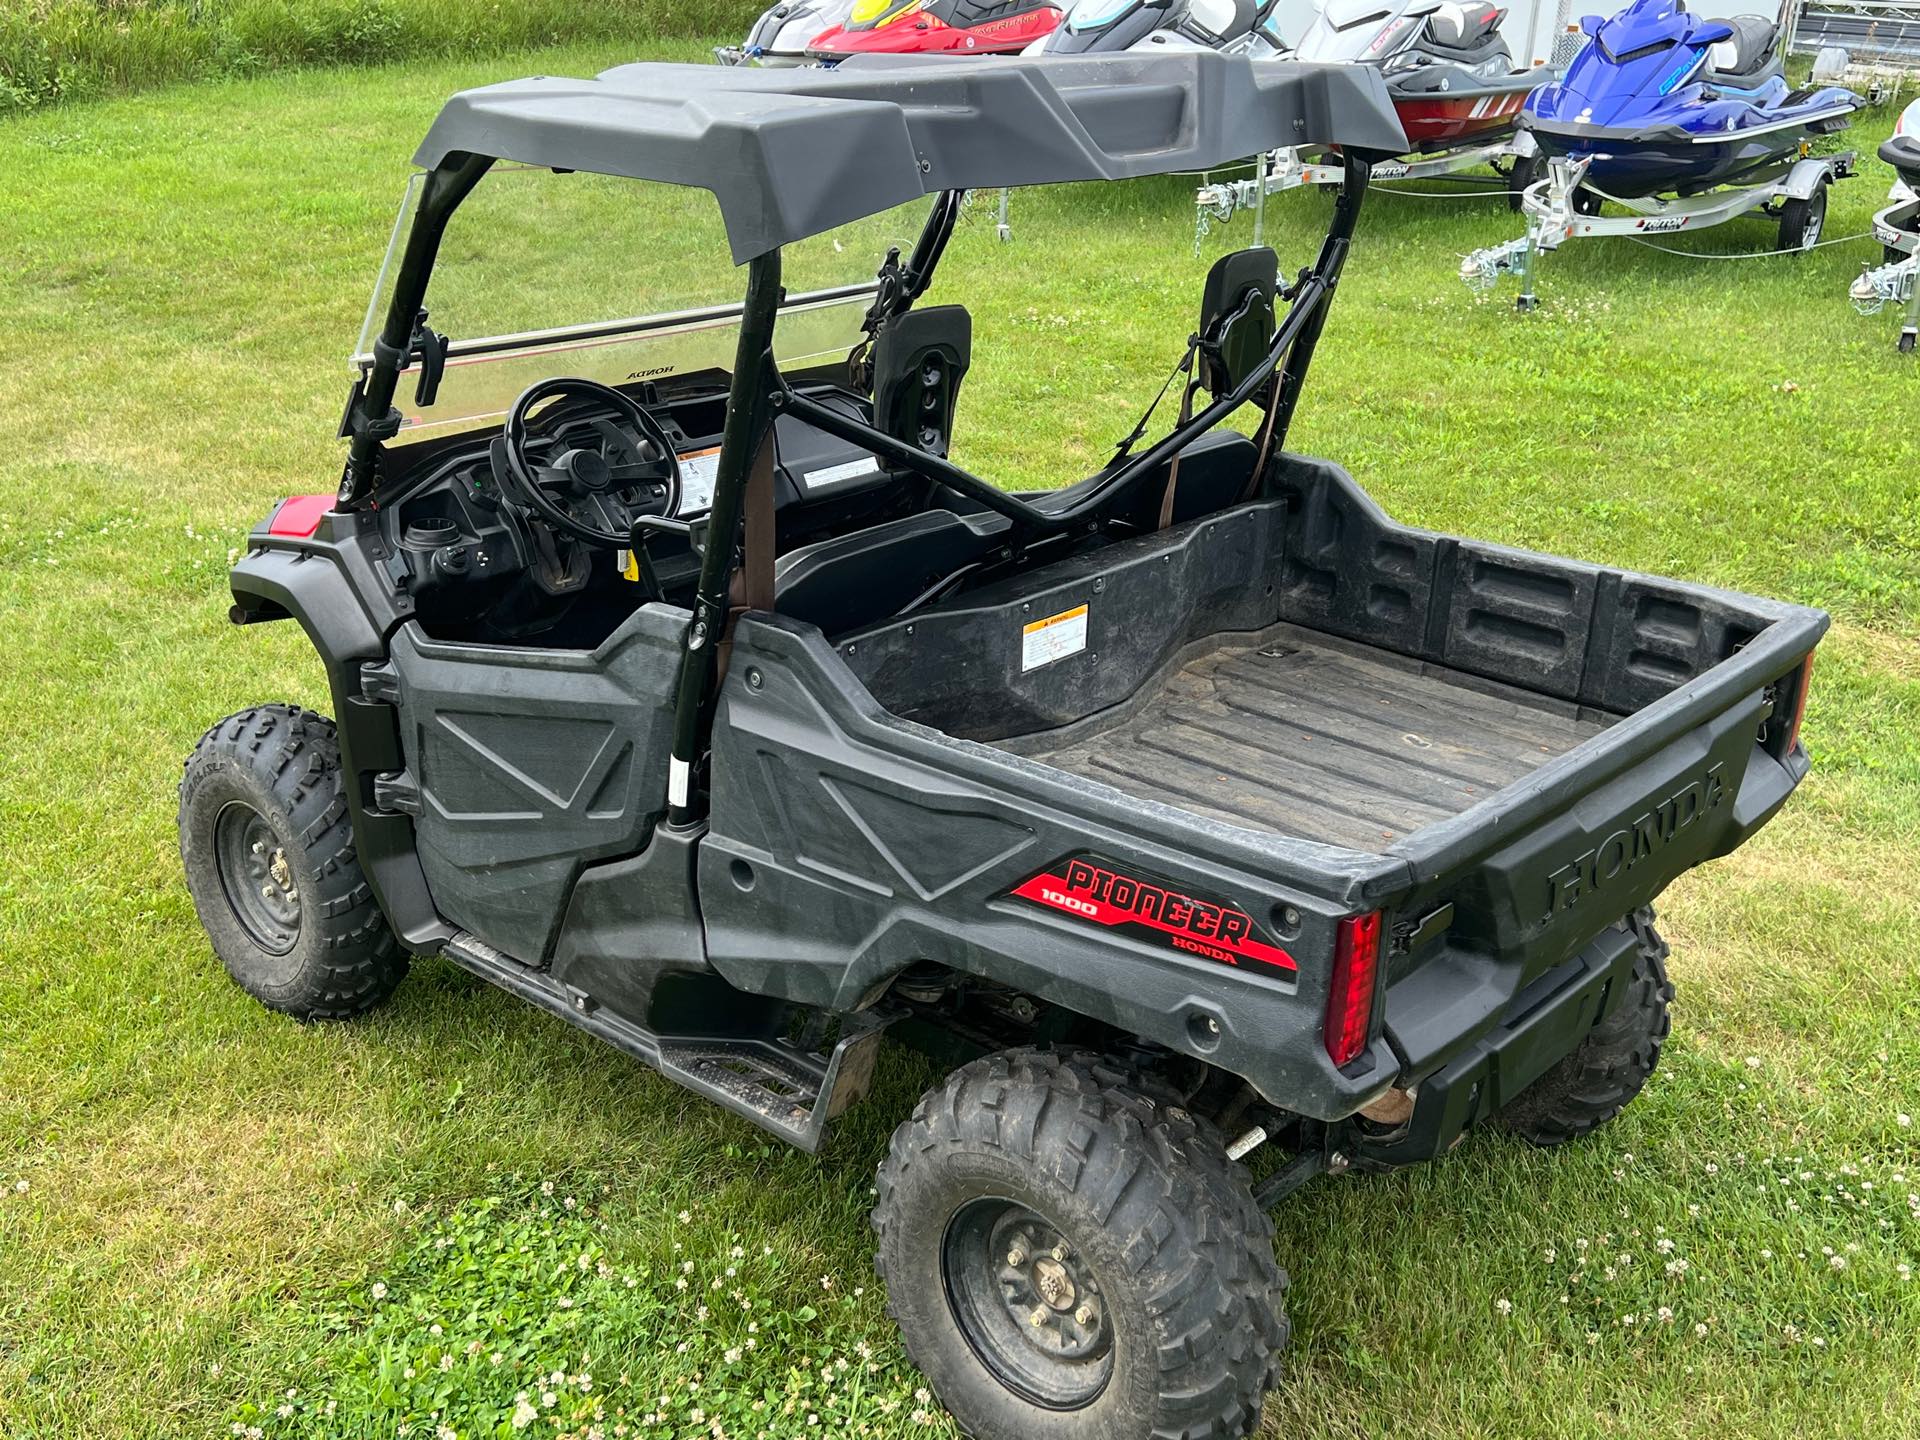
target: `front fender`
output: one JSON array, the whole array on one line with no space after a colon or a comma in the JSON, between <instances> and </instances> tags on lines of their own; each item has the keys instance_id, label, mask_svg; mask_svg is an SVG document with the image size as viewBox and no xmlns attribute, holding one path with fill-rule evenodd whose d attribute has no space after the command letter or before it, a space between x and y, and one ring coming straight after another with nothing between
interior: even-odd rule
<instances>
[{"instance_id":1,"label":"front fender","mask_svg":"<svg viewBox=\"0 0 1920 1440\"><path fill-rule=\"evenodd\" d=\"M247 554L232 568L229 585L235 601L229 616L239 625L289 618L299 622L325 667L337 724L356 851L378 903L401 941L416 954L437 950L455 931L436 911L419 861L410 817L373 807L374 776L403 768L397 714L394 707L362 693L361 666L386 659L388 634L411 614L412 604L392 587L380 566L384 551L376 531L356 515L328 513L311 535L298 537L271 534L271 517L254 531Z\"/></svg>"}]
</instances>

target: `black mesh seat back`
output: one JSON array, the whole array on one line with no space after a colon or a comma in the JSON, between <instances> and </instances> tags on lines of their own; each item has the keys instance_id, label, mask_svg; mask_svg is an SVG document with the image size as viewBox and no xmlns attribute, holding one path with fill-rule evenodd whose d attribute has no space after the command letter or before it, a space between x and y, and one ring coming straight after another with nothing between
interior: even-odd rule
<instances>
[{"instance_id":1,"label":"black mesh seat back","mask_svg":"<svg viewBox=\"0 0 1920 1440\"><path fill-rule=\"evenodd\" d=\"M1778 48L1779 26L1775 23L1755 14L1730 17L1726 22L1734 32L1730 38L1711 47L1708 59L1708 70L1703 78L1707 83L1734 88L1753 88L1781 69Z\"/></svg>"}]
</instances>

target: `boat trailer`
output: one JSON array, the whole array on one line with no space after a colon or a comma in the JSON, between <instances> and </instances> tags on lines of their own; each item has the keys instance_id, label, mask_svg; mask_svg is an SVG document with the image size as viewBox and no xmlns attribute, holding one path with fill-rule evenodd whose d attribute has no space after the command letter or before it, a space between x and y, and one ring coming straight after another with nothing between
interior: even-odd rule
<instances>
[{"instance_id":1,"label":"boat trailer","mask_svg":"<svg viewBox=\"0 0 1920 1440\"><path fill-rule=\"evenodd\" d=\"M1850 298L1860 314L1875 314L1890 303L1906 306L1905 320L1896 346L1901 353L1911 353L1920 339L1920 287L1915 286L1915 271L1920 268L1920 199L1910 195L1875 214L1872 224L1873 235L1885 248L1885 258L1879 266L1863 266L1862 273L1851 283Z\"/></svg>"},{"instance_id":2,"label":"boat trailer","mask_svg":"<svg viewBox=\"0 0 1920 1440\"><path fill-rule=\"evenodd\" d=\"M1343 182L1344 167L1339 154L1310 147L1288 147L1273 152L1256 160L1253 173L1242 179L1204 183L1196 193L1197 224L1196 243L1204 239L1213 224L1228 222L1238 212L1251 209L1254 215L1253 245L1261 243L1266 197L1308 185L1337 186ZM1370 183L1450 177L1476 167L1491 166L1504 178L1529 172L1538 154L1537 143L1524 131L1443 151L1411 154L1377 162L1370 169Z\"/></svg>"},{"instance_id":3,"label":"boat trailer","mask_svg":"<svg viewBox=\"0 0 1920 1440\"><path fill-rule=\"evenodd\" d=\"M1760 210L1782 224L1777 251L1804 251L1818 243L1825 216L1825 186L1855 173L1856 151L1800 157L1780 173L1764 181L1674 198L1623 198L1609 195L1584 182L1590 159L1547 158L1545 176L1528 187L1520 200L1527 227L1523 237L1472 252L1461 261L1459 277L1473 289L1490 290L1504 272L1517 274L1522 288L1515 307L1525 312L1538 305L1534 275L1536 259L1572 240L1596 236L1646 237L1702 230ZM1602 202L1612 202L1631 212L1625 215L1598 214Z\"/></svg>"}]
</instances>

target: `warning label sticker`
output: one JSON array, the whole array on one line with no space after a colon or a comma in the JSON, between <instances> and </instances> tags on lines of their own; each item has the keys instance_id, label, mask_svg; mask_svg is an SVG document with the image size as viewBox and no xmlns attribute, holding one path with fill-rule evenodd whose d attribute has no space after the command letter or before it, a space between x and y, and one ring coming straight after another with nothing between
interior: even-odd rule
<instances>
[{"instance_id":1,"label":"warning label sticker","mask_svg":"<svg viewBox=\"0 0 1920 1440\"><path fill-rule=\"evenodd\" d=\"M1022 631L1022 671L1026 672L1077 654L1086 648L1088 628L1088 607L1083 604L1074 608L1025 625Z\"/></svg>"}]
</instances>

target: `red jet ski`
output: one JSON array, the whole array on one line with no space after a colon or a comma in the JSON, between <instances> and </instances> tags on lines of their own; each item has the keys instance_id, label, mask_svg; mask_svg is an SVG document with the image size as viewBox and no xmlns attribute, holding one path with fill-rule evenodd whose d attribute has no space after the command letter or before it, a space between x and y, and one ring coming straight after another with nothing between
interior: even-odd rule
<instances>
[{"instance_id":1,"label":"red jet ski","mask_svg":"<svg viewBox=\"0 0 1920 1440\"><path fill-rule=\"evenodd\" d=\"M1490 3L1461 4L1444 0L1330 0L1289 58L1305 61L1369 64L1383 71L1397 113L1414 153L1425 154L1497 138L1512 131L1528 93L1558 75L1545 68L1517 69L1498 30L1507 10Z\"/></svg>"},{"instance_id":2,"label":"red jet ski","mask_svg":"<svg viewBox=\"0 0 1920 1440\"><path fill-rule=\"evenodd\" d=\"M1057 29L1063 13L1058 5L1041 0L858 0L846 21L815 36L807 48L810 56L832 63L856 54L977 54L1016 53Z\"/></svg>"}]
</instances>

